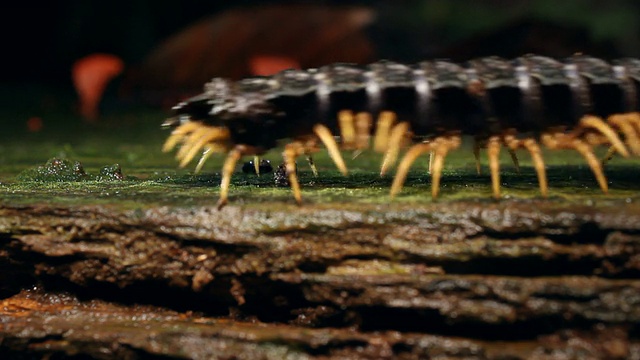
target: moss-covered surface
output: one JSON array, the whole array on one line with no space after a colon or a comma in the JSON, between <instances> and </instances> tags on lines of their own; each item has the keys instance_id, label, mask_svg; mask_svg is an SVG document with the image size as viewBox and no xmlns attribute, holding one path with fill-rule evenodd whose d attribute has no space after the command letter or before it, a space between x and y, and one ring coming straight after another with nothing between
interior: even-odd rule
<instances>
[{"instance_id":1,"label":"moss-covered surface","mask_svg":"<svg viewBox=\"0 0 640 360\"><path fill-rule=\"evenodd\" d=\"M582 159L567 151L545 152L551 192L548 200L538 197L537 180L526 154L520 153L522 174L516 174L507 153L503 154L503 200L491 199L488 174L477 175L469 142L447 158L440 199L431 200L426 158L415 166L401 195L390 201L388 192L391 179L377 176L379 155L366 153L348 163L352 175L342 178L322 151L315 158L321 174L315 179L302 158L298 163L305 205L296 207L288 189L275 186L272 175L255 176L235 171L229 206L216 210L221 158L211 160L203 174L195 175L188 169L177 169L172 155L159 152L166 133L157 127L161 114L144 114L115 118L92 127L76 124L72 133L54 128L16 140L5 135L0 154L0 291L8 297L0 314L0 355L84 355L107 358L179 357L202 358L240 354L246 358L307 358L311 357L394 358L450 357L455 358L569 358L573 357L624 358L640 354L640 281L640 204L637 159L615 159L606 169L611 191L603 195ZM87 318L99 325L90 330L76 330ZM277 164L280 155L275 151L265 156ZM18 292L39 283L37 292Z\"/></svg>"},{"instance_id":2,"label":"moss-covered surface","mask_svg":"<svg viewBox=\"0 0 640 360\"><path fill-rule=\"evenodd\" d=\"M101 124L93 126L79 125L80 119L70 118L53 119L53 128L35 134L16 129L23 136L4 139L0 145L0 188L3 192L0 202L25 204L42 202L76 204L111 203L118 206L150 206L159 205L186 206L211 204L216 201L223 157L219 156L211 159L201 174L193 174L194 164L179 170L172 154L163 153L159 150L167 134L157 126L163 113L140 112L140 114L106 118ZM345 154L351 174L347 177L340 176L325 151L314 155L321 175L314 178L303 157L299 161L299 173L306 205L382 204L390 202L388 191L392 177L380 178L377 174L381 155L367 152L354 159ZM588 202L638 198L638 159L615 158L605 169L611 187L609 194L603 194L598 187L589 168L577 153L569 151L547 151L544 156L547 164L551 201ZM439 202L455 201L467 199L487 199L492 195L486 162L481 175L476 175L470 140L447 157ZM259 176L241 173L239 164L233 178L230 196L233 203L251 206L283 206L293 203L289 189L275 186L272 173ZM523 173L517 174L507 154L503 151L502 190L505 198L535 198L539 194L536 177L527 152L518 152ZM433 201L430 197L430 180L426 172L427 157L416 163L402 193L391 204L427 204ZM266 155L276 167L281 158L279 151L275 150ZM71 122L63 132L56 123ZM601 156L605 149L597 149ZM51 165L57 159L57 167Z\"/></svg>"}]
</instances>

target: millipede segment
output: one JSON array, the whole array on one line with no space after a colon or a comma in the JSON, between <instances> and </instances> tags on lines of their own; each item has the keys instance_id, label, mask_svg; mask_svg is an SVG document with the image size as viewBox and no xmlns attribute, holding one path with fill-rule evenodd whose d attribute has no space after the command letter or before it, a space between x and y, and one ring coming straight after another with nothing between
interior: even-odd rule
<instances>
[{"instance_id":1,"label":"millipede segment","mask_svg":"<svg viewBox=\"0 0 640 360\"><path fill-rule=\"evenodd\" d=\"M201 154L195 170L199 171L214 152L226 154L222 172L219 207L226 205L231 177L238 161L244 156L254 156L254 164L258 166L260 156L284 142L283 159L294 198L299 205L303 200L295 169L295 159L305 155L313 173L318 175L311 155L324 146L339 171L346 176L349 172L341 152L352 151L354 157L369 149L382 154L380 176L390 173L400 158L390 191L392 197L399 193L413 164L421 155L428 154L433 197L437 197L446 155L460 146L463 136L474 138L473 153L478 174L482 171L479 159L480 150L486 148L493 196L500 198L500 153L503 148L509 153L517 172L521 169L515 151L522 148L529 154L538 179L541 195L547 197L548 183L541 148L577 151L586 160L603 192L609 191L602 164L615 154L640 156L640 59L621 59L610 63L593 57L577 55L561 61L542 56L528 55L513 60L491 57L475 59L463 64L434 60L411 65L382 61L365 66L334 64L315 69L284 71L269 77L257 77L234 81L216 78L205 85L205 92L173 107L174 115L164 123L173 129L162 149L167 152L180 145L176 157L182 168ZM597 159L593 147L607 145L610 151L602 162ZM401 156L404 147L409 149Z\"/></svg>"}]
</instances>

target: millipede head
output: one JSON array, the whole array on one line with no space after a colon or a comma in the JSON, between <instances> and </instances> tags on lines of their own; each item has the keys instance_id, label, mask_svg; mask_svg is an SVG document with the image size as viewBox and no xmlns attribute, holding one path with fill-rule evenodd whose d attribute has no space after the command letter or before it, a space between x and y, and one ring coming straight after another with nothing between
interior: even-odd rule
<instances>
[{"instance_id":1,"label":"millipede head","mask_svg":"<svg viewBox=\"0 0 640 360\"><path fill-rule=\"evenodd\" d=\"M203 93L181 102L174 106L171 110L172 114L162 125L173 129L163 146L163 151L167 152L180 145L180 149L177 153L176 158L179 162L181 167L185 166L202 151L202 158L198 165L197 170L201 168L204 162L212 153L227 152L233 145L230 137L230 133L223 119L211 113L215 111L222 112L221 108L226 108L232 99L230 90L231 82L221 79L214 79L205 85Z\"/></svg>"}]
</instances>

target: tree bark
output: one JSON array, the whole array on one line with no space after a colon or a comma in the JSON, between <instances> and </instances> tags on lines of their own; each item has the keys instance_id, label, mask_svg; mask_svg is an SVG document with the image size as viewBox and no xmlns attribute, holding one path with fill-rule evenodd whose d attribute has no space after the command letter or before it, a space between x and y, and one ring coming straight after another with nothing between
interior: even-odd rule
<instances>
[{"instance_id":1,"label":"tree bark","mask_svg":"<svg viewBox=\"0 0 640 360\"><path fill-rule=\"evenodd\" d=\"M451 202L414 206L405 204L286 207L226 208L221 211L206 207L123 210L108 206L5 206L0 209L0 277L5 298L0 316L1 350L10 355L87 355L98 358L141 358L167 356L181 358L285 358L419 358L432 357L497 359L502 358L640 358L640 204L618 201L599 204L564 204L556 201L508 200ZM39 284L35 290L22 290L34 284Z\"/></svg>"}]
</instances>

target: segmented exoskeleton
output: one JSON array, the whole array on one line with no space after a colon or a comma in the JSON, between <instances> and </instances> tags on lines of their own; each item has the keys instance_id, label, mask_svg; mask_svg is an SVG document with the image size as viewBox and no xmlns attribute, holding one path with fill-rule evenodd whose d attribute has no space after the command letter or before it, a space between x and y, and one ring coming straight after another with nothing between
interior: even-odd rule
<instances>
[{"instance_id":1,"label":"segmented exoskeleton","mask_svg":"<svg viewBox=\"0 0 640 360\"><path fill-rule=\"evenodd\" d=\"M499 151L504 145L513 154L514 149L523 148L530 153L538 178L542 195L547 196L547 182L540 144L552 149L575 149L586 159L603 191L607 192L607 184L601 165L592 150L593 145L606 144L613 151L628 157L627 147L636 155L640 155L640 60L624 59L609 63L592 57L577 55L562 62L546 57L530 55L511 60L490 57L473 60L463 65L437 60L411 65L382 61L362 67L349 64L334 64L316 69L287 70L270 77L247 78L236 82L217 78L206 84L204 93L180 103L173 108L174 115L164 123L175 128L163 147L166 152L181 144L177 157L183 167L199 153L203 153L195 170L199 171L210 154L218 152L228 154L223 166L219 206L226 204L230 179L237 162L244 155L258 156L277 146L279 141L289 139L284 148L283 157L295 199L301 203L300 189L295 171L295 158L305 154L316 172L310 156L323 143L339 170L346 175L348 171L339 150L364 150L370 147L384 154L381 169L382 176L394 165L403 144L413 143L400 162L391 189L392 196L400 191L411 165L423 153L431 154L432 196L437 196L442 169L447 153L460 145L462 135L470 135L476 140L474 151L477 162L479 146L487 147L494 197L500 197ZM337 142L333 134L338 134L341 138ZM625 145L618 135L623 134Z\"/></svg>"}]
</instances>

